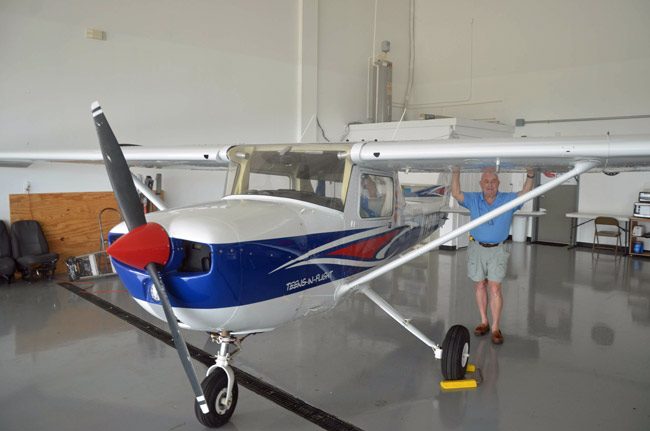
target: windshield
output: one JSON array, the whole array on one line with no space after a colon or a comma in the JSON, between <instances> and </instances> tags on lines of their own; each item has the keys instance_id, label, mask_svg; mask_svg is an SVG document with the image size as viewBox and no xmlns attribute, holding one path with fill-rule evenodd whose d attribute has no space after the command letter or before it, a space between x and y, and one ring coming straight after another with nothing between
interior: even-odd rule
<instances>
[{"instance_id":1,"label":"windshield","mask_svg":"<svg viewBox=\"0 0 650 431\"><path fill-rule=\"evenodd\" d=\"M263 195L282 197L304 201L342 211L351 167L346 157L340 159L338 155L349 148L344 145L301 145L296 147L275 145L243 146L232 148L228 154L233 164L229 176L229 181L231 194Z\"/></svg>"}]
</instances>

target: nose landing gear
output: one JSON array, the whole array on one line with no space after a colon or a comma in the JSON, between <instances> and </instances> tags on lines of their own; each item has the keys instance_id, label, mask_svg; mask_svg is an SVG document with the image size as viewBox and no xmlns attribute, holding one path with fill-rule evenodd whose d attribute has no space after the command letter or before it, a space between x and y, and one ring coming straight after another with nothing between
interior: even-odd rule
<instances>
[{"instance_id":1,"label":"nose landing gear","mask_svg":"<svg viewBox=\"0 0 650 431\"><path fill-rule=\"evenodd\" d=\"M219 334L211 333L210 336L211 341L218 343L220 347L219 352L216 357L215 365L211 366L206 373L206 378L202 381L201 385L210 411L206 415L202 412L199 405L195 401L195 413L198 420L203 426L214 428L220 427L227 423L234 412L238 398L238 387L233 369L230 365L230 361L233 355L238 351L239 340L230 336L230 332L224 331ZM230 349L230 345L235 345L236 348L231 354Z\"/></svg>"}]
</instances>

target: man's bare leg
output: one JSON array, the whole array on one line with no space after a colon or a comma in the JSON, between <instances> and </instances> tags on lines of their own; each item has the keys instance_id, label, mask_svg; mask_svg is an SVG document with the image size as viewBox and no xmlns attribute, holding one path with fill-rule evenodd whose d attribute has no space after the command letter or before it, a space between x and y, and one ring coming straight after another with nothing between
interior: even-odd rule
<instances>
[{"instance_id":1,"label":"man's bare leg","mask_svg":"<svg viewBox=\"0 0 650 431\"><path fill-rule=\"evenodd\" d=\"M500 318L503 305L503 301L501 287L501 282L489 281L488 280L487 284L489 291L489 299L490 307L492 318L492 331L495 332L500 329Z\"/></svg>"},{"instance_id":2,"label":"man's bare leg","mask_svg":"<svg viewBox=\"0 0 650 431\"><path fill-rule=\"evenodd\" d=\"M491 329L493 334L492 341L500 345L503 341L503 338L500 332L500 320L503 304L502 291L500 282L490 281L488 280L488 286L490 299L489 299L492 318L492 324ZM498 339L495 339L495 334L498 334Z\"/></svg>"},{"instance_id":3,"label":"man's bare leg","mask_svg":"<svg viewBox=\"0 0 650 431\"><path fill-rule=\"evenodd\" d=\"M481 324L488 324L487 307L488 303L487 284L487 280L483 280L476 283L475 286L475 291L476 301L479 311L481 318Z\"/></svg>"}]
</instances>

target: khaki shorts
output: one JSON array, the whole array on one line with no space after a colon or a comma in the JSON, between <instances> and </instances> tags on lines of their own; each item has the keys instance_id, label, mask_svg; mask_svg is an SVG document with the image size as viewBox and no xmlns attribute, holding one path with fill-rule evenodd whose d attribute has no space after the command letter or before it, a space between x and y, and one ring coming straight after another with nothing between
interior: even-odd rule
<instances>
[{"instance_id":1,"label":"khaki shorts","mask_svg":"<svg viewBox=\"0 0 650 431\"><path fill-rule=\"evenodd\" d=\"M489 281L500 282L505 278L509 254L504 244L493 247L483 247L475 241L470 241L468 248L468 277L475 282L479 282L488 279Z\"/></svg>"}]
</instances>

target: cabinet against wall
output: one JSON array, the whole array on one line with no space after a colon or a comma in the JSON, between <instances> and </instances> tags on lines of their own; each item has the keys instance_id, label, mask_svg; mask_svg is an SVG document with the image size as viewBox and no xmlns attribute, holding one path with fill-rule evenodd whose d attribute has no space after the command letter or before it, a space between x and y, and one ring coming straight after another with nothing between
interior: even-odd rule
<instances>
[{"instance_id":1,"label":"cabinet against wall","mask_svg":"<svg viewBox=\"0 0 650 431\"><path fill-rule=\"evenodd\" d=\"M643 256L650 257L650 237L638 236L634 236L634 231L636 226L640 225L644 227L644 234L650 233L650 218L645 218L631 217L629 225L629 254L636 256ZM636 242L644 243L644 251L641 253L635 253L633 246Z\"/></svg>"}]
</instances>

